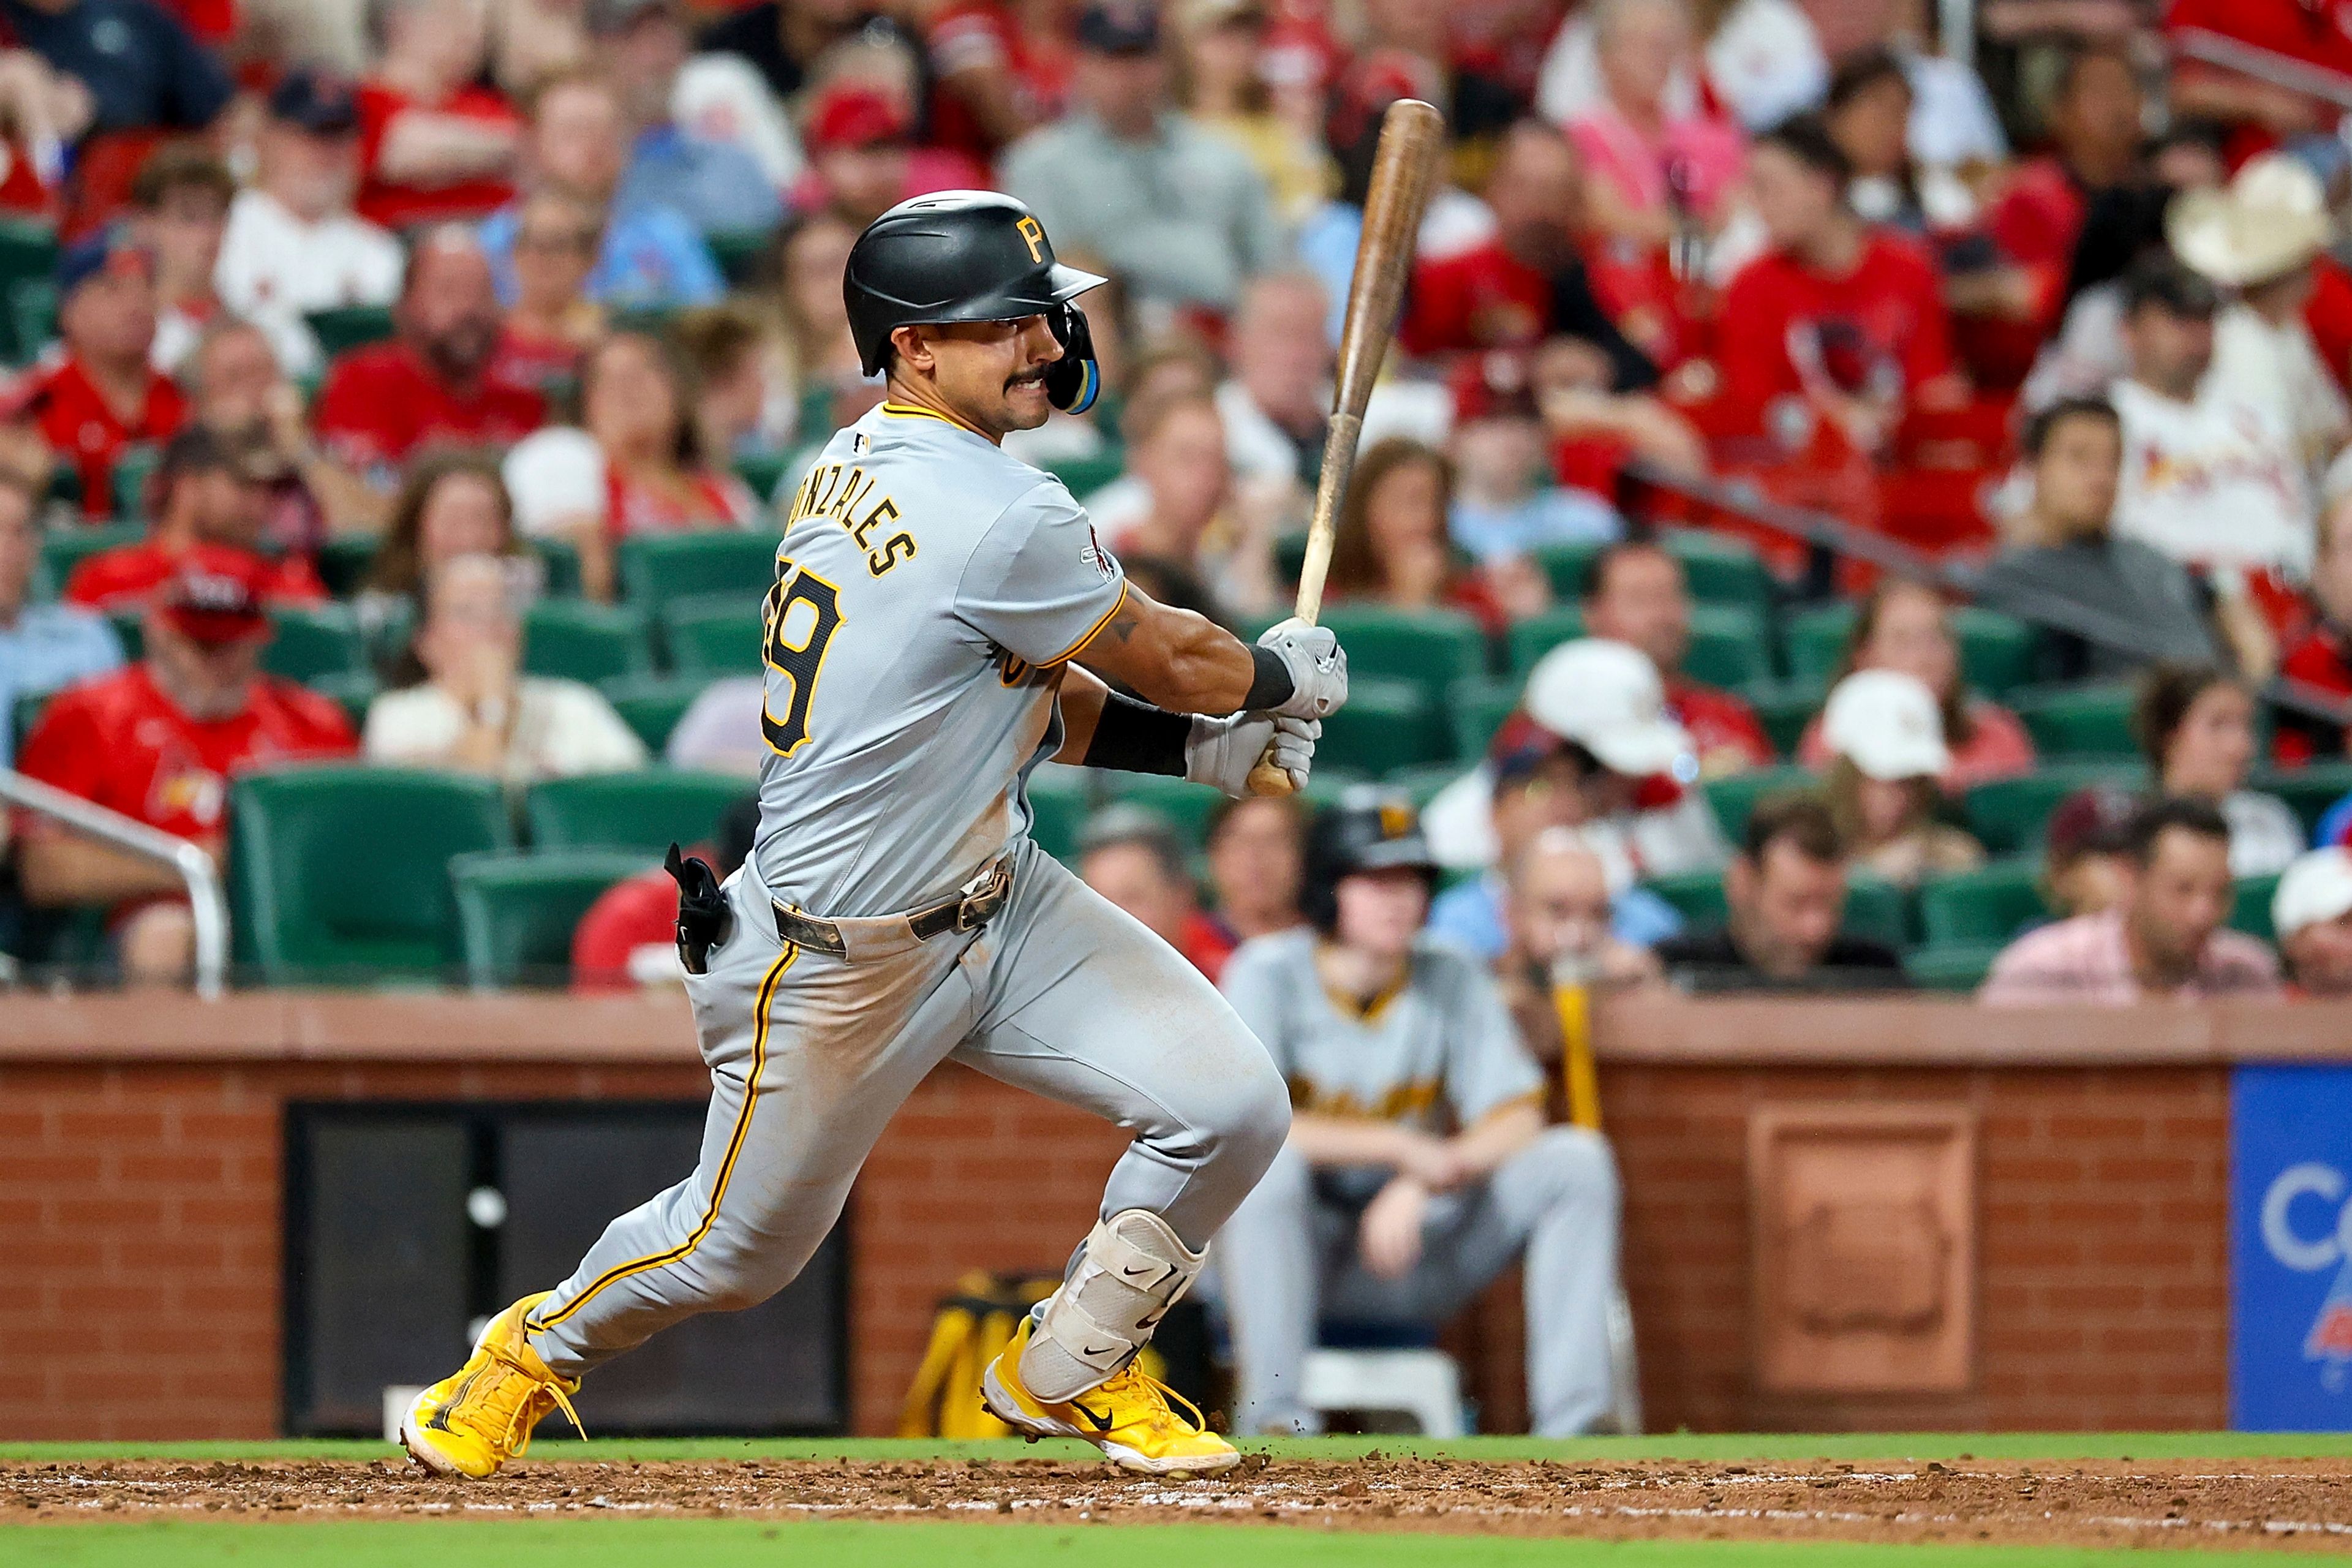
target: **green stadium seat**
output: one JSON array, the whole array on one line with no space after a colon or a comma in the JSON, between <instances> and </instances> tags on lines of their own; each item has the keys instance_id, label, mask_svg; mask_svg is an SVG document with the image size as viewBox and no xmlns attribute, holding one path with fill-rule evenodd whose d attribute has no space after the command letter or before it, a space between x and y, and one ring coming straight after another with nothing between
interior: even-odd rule
<instances>
[{"instance_id":1,"label":"green stadium seat","mask_svg":"<svg viewBox=\"0 0 2352 1568\"><path fill-rule=\"evenodd\" d=\"M1720 605L1748 610L1769 624L1775 607L1775 586L1770 574L1757 550L1745 541L1702 530L1673 529L1660 531L1657 542L1683 565L1690 595L1696 604Z\"/></svg>"},{"instance_id":2,"label":"green stadium seat","mask_svg":"<svg viewBox=\"0 0 2352 1568\"><path fill-rule=\"evenodd\" d=\"M522 665L528 674L568 679L592 683L649 671L651 665L645 616L632 605L607 606L576 599L540 600L526 613Z\"/></svg>"},{"instance_id":3,"label":"green stadium seat","mask_svg":"<svg viewBox=\"0 0 2352 1568\"><path fill-rule=\"evenodd\" d=\"M14 342L16 358L22 363L33 363L56 338L60 298L57 284L48 277L18 279L5 286L8 325Z\"/></svg>"},{"instance_id":4,"label":"green stadium seat","mask_svg":"<svg viewBox=\"0 0 2352 1568\"><path fill-rule=\"evenodd\" d=\"M569 982L572 936L582 917L606 889L659 862L645 854L615 850L569 850L557 853L516 854L491 852L459 855L447 865L457 913L459 943L467 982L478 990L536 986L561 987Z\"/></svg>"},{"instance_id":5,"label":"green stadium seat","mask_svg":"<svg viewBox=\"0 0 2352 1568\"><path fill-rule=\"evenodd\" d=\"M1326 720L1317 752L1318 765L1327 763L1380 777L1405 768L1448 762L1455 746L1443 706L1422 683L1391 677L1355 673L1351 667L1349 701Z\"/></svg>"},{"instance_id":6,"label":"green stadium seat","mask_svg":"<svg viewBox=\"0 0 2352 1568\"><path fill-rule=\"evenodd\" d=\"M670 668L680 674L709 678L726 675L757 675L762 670L763 624L758 596L739 592L706 595L671 600L664 605L659 616L663 645Z\"/></svg>"},{"instance_id":7,"label":"green stadium seat","mask_svg":"<svg viewBox=\"0 0 2352 1568\"><path fill-rule=\"evenodd\" d=\"M308 312L305 318L329 360L349 350L392 339L396 330L391 307L377 305L350 305Z\"/></svg>"},{"instance_id":8,"label":"green stadium seat","mask_svg":"<svg viewBox=\"0 0 2352 1568\"><path fill-rule=\"evenodd\" d=\"M709 682L703 676L677 677L635 675L608 679L600 683L598 688L653 754L659 756L674 726Z\"/></svg>"},{"instance_id":9,"label":"green stadium seat","mask_svg":"<svg viewBox=\"0 0 2352 1568\"><path fill-rule=\"evenodd\" d=\"M1782 624L1790 678L1826 687L1835 680L1856 612L1853 605L1842 603L1791 614Z\"/></svg>"},{"instance_id":10,"label":"green stadium seat","mask_svg":"<svg viewBox=\"0 0 2352 1568\"><path fill-rule=\"evenodd\" d=\"M113 515L119 519L144 523L148 519L147 491L151 479L160 466L162 452L160 445L143 442L129 445L116 457L109 475Z\"/></svg>"},{"instance_id":11,"label":"green stadium seat","mask_svg":"<svg viewBox=\"0 0 2352 1568\"><path fill-rule=\"evenodd\" d=\"M2236 879L2233 889L2233 903L2228 924L2231 928L2268 942L2275 942L2275 931L2272 917L2272 904L2281 875L2275 873Z\"/></svg>"},{"instance_id":12,"label":"green stadium seat","mask_svg":"<svg viewBox=\"0 0 2352 1568\"><path fill-rule=\"evenodd\" d=\"M1991 697L2000 697L2032 681L2039 655L2039 633L2028 624L1999 612L1964 605L1950 610L1950 624L1958 644L1963 675L1970 689Z\"/></svg>"},{"instance_id":13,"label":"green stadium seat","mask_svg":"<svg viewBox=\"0 0 2352 1568\"><path fill-rule=\"evenodd\" d=\"M1073 498L1083 503L1088 496L1119 478L1125 468L1124 452L1115 444L1091 456L1067 458L1049 462L1044 466L1061 480Z\"/></svg>"},{"instance_id":14,"label":"green stadium seat","mask_svg":"<svg viewBox=\"0 0 2352 1568\"><path fill-rule=\"evenodd\" d=\"M1567 605L1579 603L1585 593L1591 564L1605 546L1597 542L1574 542L1544 545L1532 552L1533 560L1544 570L1555 598Z\"/></svg>"},{"instance_id":15,"label":"green stadium seat","mask_svg":"<svg viewBox=\"0 0 2352 1568\"><path fill-rule=\"evenodd\" d=\"M2085 763L2045 767L2032 773L1982 783L1965 792L1964 807L1969 828L1989 851L1995 856L2014 853L2038 854L2048 818L2061 802L2078 790L2102 784L2135 789L2146 784L2145 768L2132 764Z\"/></svg>"},{"instance_id":16,"label":"green stadium seat","mask_svg":"<svg viewBox=\"0 0 2352 1568\"><path fill-rule=\"evenodd\" d=\"M310 689L335 701L341 707L355 731L363 731L367 711L379 690L378 678L372 669L363 668L321 673L302 682Z\"/></svg>"},{"instance_id":17,"label":"green stadium seat","mask_svg":"<svg viewBox=\"0 0 2352 1568\"><path fill-rule=\"evenodd\" d=\"M1652 878L1641 884L1677 910L1692 932L1719 928L1725 923L1727 910L1721 871L1695 871Z\"/></svg>"},{"instance_id":18,"label":"green stadium seat","mask_svg":"<svg viewBox=\"0 0 2352 1568\"><path fill-rule=\"evenodd\" d=\"M704 237L711 254L730 287L746 289L757 284L763 264L774 248L775 234L772 228L709 231Z\"/></svg>"},{"instance_id":19,"label":"green stadium seat","mask_svg":"<svg viewBox=\"0 0 2352 1568\"><path fill-rule=\"evenodd\" d=\"M1168 820L1190 851L1199 852L1204 846L1208 821L1225 796L1214 787L1169 776L1108 772L1104 776L1112 802L1143 807Z\"/></svg>"},{"instance_id":20,"label":"green stadium seat","mask_svg":"<svg viewBox=\"0 0 2352 1568\"><path fill-rule=\"evenodd\" d=\"M365 647L356 617L347 605L328 604L310 605L279 605L269 612L274 632L260 658L267 672L305 683L316 678L366 672L368 666Z\"/></svg>"},{"instance_id":21,"label":"green stadium seat","mask_svg":"<svg viewBox=\"0 0 2352 1568\"><path fill-rule=\"evenodd\" d=\"M136 610L116 610L106 613L106 617L123 650L126 660L136 661L143 657L143 615Z\"/></svg>"},{"instance_id":22,"label":"green stadium seat","mask_svg":"<svg viewBox=\"0 0 2352 1568\"><path fill-rule=\"evenodd\" d=\"M2315 829L2320 816L2352 790L2352 762L2314 763L2296 768L2261 770L2249 782L2248 788L2278 795L2297 814L2307 838Z\"/></svg>"},{"instance_id":23,"label":"green stadium seat","mask_svg":"<svg viewBox=\"0 0 2352 1568\"><path fill-rule=\"evenodd\" d=\"M1912 899L1908 891L1879 877L1857 872L1849 877L1848 895L1842 926L1846 934L1879 942L1900 951L1908 947L1913 940Z\"/></svg>"},{"instance_id":24,"label":"green stadium seat","mask_svg":"<svg viewBox=\"0 0 2352 1568\"><path fill-rule=\"evenodd\" d=\"M771 533L727 530L633 537L623 541L618 547L617 574L624 598L656 620L673 601L698 595L728 595L738 604L756 605L774 580L777 537Z\"/></svg>"},{"instance_id":25,"label":"green stadium seat","mask_svg":"<svg viewBox=\"0 0 2352 1568\"><path fill-rule=\"evenodd\" d=\"M1505 637L1509 670L1516 680L1522 681L1542 656L1556 646L1582 637L1584 632L1582 610L1572 605L1557 606L1510 624Z\"/></svg>"},{"instance_id":26,"label":"green stadium seat","mask_svg":"<svg viewBox=\"0 0 2352 1568\"><path fill-rule=\"evenodd\" d=\"M12 218L0 221L0 297L11 293L20 284L39 284L52 288L58 246L54 230L47 224ZM18 342L11 330L1 345L11 363L28 363L36 357L43 343Z\"/></svg>"},{"instance_id":27,"label":"green stadium seat","mask_svg":"<svg viewBox=\"0 0 2352 1568\"><path fill-rule=\"evenodd\" d=\"M2069 685L2027 688L2009 692L2004 700L2029 730L2038 748L2046 758L2131 758L2141 754L2130 723L2136 693L2130 686L2115 684Z\"/></svg>"},{"instance_id":28,"label":"green stadium seat","mask_svg":"<svg viewBox=\"0 0 2352 1568\"><path fill-rule=\"evenodd\" d=\"M732 466L735 475L758 499L763 507L772 504L790 462L789 454L768 454L736 458Z\"/></svg>"},{"instance_id":29,"label":"green stadium seat","mask_svg":"<svg viewBox=\"0 0 2352 1568\"><path fill-rule=\"evenodd\" d=\"M1351 782L1370 782L1384 792L1403 795L1418 810L1426 810L1436 796L1462 777L1466 770L1454 763L1425 763L1402 768L1379 777L1350 776L1350 769L1333 768L1328 779L1318 761L1307 794L1317 806L1338 798ZM1317 795L1316 784L1328 784L1328 795Z\"/></svg>"},{"instance_id":30,"label":"green stadium seat","mask_svg":"<svg viewBox=\"0 0 2352 1568\"><path fill-rule=\"evenodd\" d=\"M2039 886L2039 858L2021 857L1991 862L1974 870L1948 874L1927 880L1917 891L1925 942L1931 947L1960 947L2007 942L2026 924L2050 916Z\"/></svg>"},{"instance_id":31,"label":"green stadium seat","mask_svg":"<svg viewBox=\"0 0 2352 1568\"><path fill-rule=\"evenodd\" d=\"M1447 690L1446 708L1454 731L1455 755L1466 763L1483 758L1495 734L1517 708L1520 685L1515 680L1480 678L1457 681Z\"/></svg>"},{"instance_id":32,"label":"green stadium seat","mask_svg":"<svg viewBox=\"0 0 2352 1568\"><path fill-rule=\"evenodd\" d=\"M1773 675L1769 623L1763 615L1745 606L1703 604L1693 606L1689 647L1684 661L1684 673L1695 680L1719 687L1738 689L1769 679Z\"/></svg>"},{"instance_id":33,"label":"green stadium seat","mask_svg":"<svg viewBox=\"0 0 2352 1568\"><path fill-rule=\"evenodd\" d=\"M1457 611L1400 611L1378 605L1350 603L1329 607L1321 619L1347 649L1351 679L1359 675L1409 680L1422 686L1433 705L1442 704L1446 689L1454 680L1488 674L1488 643L1476 620Z\"/></svg>"},{"instance_id":34,"label":"green stadium seat","mask_svg":"<svg viewBox=\"0 0 2352 1568\"><path fill-rule=\"evenodd\" d=\"M1799 680L1754 683L1741 689L1740 694L1751 704L1778 756L1794 758L1806 730L1826 701L1826 689L1816 682Z\"/></svg>"},{"instance_id":35,"label":"green stadium seat","mask_svg":"<svg viewBox=\"0 0 2352 1568\"><path fill-rule=\"evenodd\" d=\"M523 817L533 849L623 848L659 855L670 843L691 844L710 838L724 809L755 791L754 781L728 774L654 768L550 780L532 785L524 795Z\"/></svg>"},{"instance_id":36,"label":"green stadium seat","mask_svg":"<svg viewBox=\"0 0 2352 1568\"><path fill-rule=\"evenodd\" d=\"M331 595L338 599L349 599L363 586L381 542L373 535L339 535L322 541L314 555L314 563L320 578Z\"/></svg>"},{"instance_id":37,"label":"green stadium seat","mask_svg":"<svg viewBox=\"0 0 2352 1568\"><path fill-rule=\"evenodd\" d=\"M512 826L500 785L493 780L457 774L352 764L318 764L259 771L238 777L231 785L229 871L233 931L238 952L268 984L337 984L372 977L437 978L457 958L457 924L446 864L456 854L512 847Z\"/></svg>"},{"instance_id":38,"label":"green stadium seat","mask_svg":"<svg viewBox=\"0 0 2352 1568\"><path fill-rule=\"evenodd\" d=\"M1972 993L1980 985L2001 948L2001 944L1930 945L1912 952L1905 957L1905 971L1915 984L1924 990L1950 993Z\"/></svg>"},{"instance_id":39,"label":"green stadium seat","mask_svg":"<svg viewBox=\"0 0 2352 1568\"><path fill-rule=\"evenodd\" d=\"M576 597L583 591L578 548L568 540L553 537L538 537L528 542L543 566L542 593L549 597Z\"/></svg>"},{"instance_id":40,"label":"green stadium seat","mask_svg":"<svg viewBox=\"0 0 2352 1568\"><path fill-rule=\"evenodd\" d=\"M1047 766L1039 768L1028 780L1026 793L1033 812L1032 837L1041 848L1068 865L1075 862L1079 834L1094 805L1092 777L1085 769Z\"/></svg>"},{"instance_id":41,"label":"green stadium seat","mask_svg":"<svg viewBox=\"0 0 2352 1568\"><path fill-rule=\"evenodd\" d=\"M1728 841L1738 845L1756 804L1769 795L1815 790L1821 782L1811 771L1791 764L1739 773L1707 781L1701 786Z\"/></svg>"},{"instance_id":42,"label":"green stadium seat","mask_svg":"<svg viewBox=\"0 0 2352 1568\"><path fill-rule=\"evenodd\" d=\"M49 531L40 542L41 567L57 593L62 595L77 566L85 559L109 550L142 542L148 531L142 524L131 522L95 525L72 524Z\"/></svg>"},{"instance_id":43,"label":"green stadium seat","mask_svg":"<svg viewBox=\"0 0 2352 1568\"><path fill-rule=\"evenodd\" d=\"M36 727L53 693L45 691L17 695L13 701L9 717L11 731L11 755L21 757L25 742Z\"/></svg>"}]
</instances>

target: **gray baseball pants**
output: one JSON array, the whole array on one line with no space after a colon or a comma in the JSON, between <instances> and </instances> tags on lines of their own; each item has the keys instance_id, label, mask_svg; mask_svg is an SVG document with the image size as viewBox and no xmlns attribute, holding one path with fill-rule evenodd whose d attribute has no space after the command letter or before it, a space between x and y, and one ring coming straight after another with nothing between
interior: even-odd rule
<instances>
[{"instance_id":1,"label":"gray baseball pants","mask_svg":"<svg viewBox=\"0 0 2352 1568\"><path fill-rule=\"evenodd\" d=\"M1596 1132L1564 1127L1549 1129L1484 1181L1431 1200L1419 1265L1398 1280L1377 1278L1362 1265L1356 1234L1363 1205L1339 1196L1294 1148L1286 1148L1216 1238L1216 1279L1230 1316L1238 1381L1234 1430L1248 1433L1316 1432L1322 1421L1301 1399L1304 1363L1322 1317L1361 1323L1437 1322L1464 1307L1524 1252L1528 1394L1536 1434L1568 1436L1588 1430L1612 1410L1612 1384L1607 1315L1618 1276L1619 1184L1610 1147Z\"/></svg>"},{"instance_id":2,"label":"gray baseball pants","mask_svg":"<svg viewBox=\"0 0 2352 1568\"><path fill-rule=\"evenodd\" d=\"M713 1089L700 1163L689 1177L613 1222L571 1277L529 1315L530 1343L553 1371L577 1375L693 1313L752 1307L792 1281L835 1224L861 1164L891 1115L930 1070L950 1057L992 1077L1098 1114L1137 1133L1108 1175L1101 1216L1137 1207L1160 1215L1190 1248L1203 1247L1280 1151L1290 1121L1286 1089L1265 1050L1213 986L1179 954L1024 839L1008 902L982 930L919 942L854 937L846 959L780 942L766 893L747 871L730 881L734 929L687 985Z\"/></svg>"}]
</instances>

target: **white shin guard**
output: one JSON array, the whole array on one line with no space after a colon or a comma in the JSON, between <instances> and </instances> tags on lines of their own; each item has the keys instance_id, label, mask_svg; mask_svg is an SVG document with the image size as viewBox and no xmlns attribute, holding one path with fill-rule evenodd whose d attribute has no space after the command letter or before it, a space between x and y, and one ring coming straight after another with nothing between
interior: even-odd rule
<instances>
[{"instance_id":1,"label":"white shin guard","mask_svg":"<svg viewBox=\"0 0 2352 1568\"><path fill-rule=\"evenodd\" d=\"M1129 1208L1097 1224L1072 1274L1047 1301L1018 1367L1022 1383L1034 1397L1049 1403L1063 1403L1107 1381L1147 1342L1167 1309L1185 1293L1200 1272L1205 1254L1191 1252L1158 1214Z\"/></svg>"}]
</instances>

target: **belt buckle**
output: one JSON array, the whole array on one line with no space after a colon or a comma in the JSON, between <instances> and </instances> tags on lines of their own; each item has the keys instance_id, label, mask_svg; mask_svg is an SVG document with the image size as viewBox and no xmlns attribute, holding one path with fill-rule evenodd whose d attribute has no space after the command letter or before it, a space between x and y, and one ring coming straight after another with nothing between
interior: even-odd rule
<instances>
[{"instance_id":1,"label":"belt buckle","mask_svg":"<svg viewBox=\"0 0 2352 1568\"><path fill-rule=\"evenodd\" d=\"M994 867L987 883L960 900L956 907L952 930L960 934L978 929L1001 908L1009 890L1012 868L1002 858Z\"/></svg>"}]
</instances>

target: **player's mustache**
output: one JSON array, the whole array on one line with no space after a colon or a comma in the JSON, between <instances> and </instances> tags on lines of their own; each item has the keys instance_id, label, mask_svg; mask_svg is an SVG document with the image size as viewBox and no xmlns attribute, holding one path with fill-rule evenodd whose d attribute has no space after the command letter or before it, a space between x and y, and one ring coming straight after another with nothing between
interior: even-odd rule
<instances>
[{"instance_id":1,"label":"player's mustache","mask_svg":"<svg viewBox=\"0 0 2352 1568\"><path fill-rule=\"evenodd\" d=\"M1007 391L1020 385L1041 383L1045 380L1050 369L1050 363L1038 365L1008 377L1005 383Z\"/></svg>"}]
</instances>

